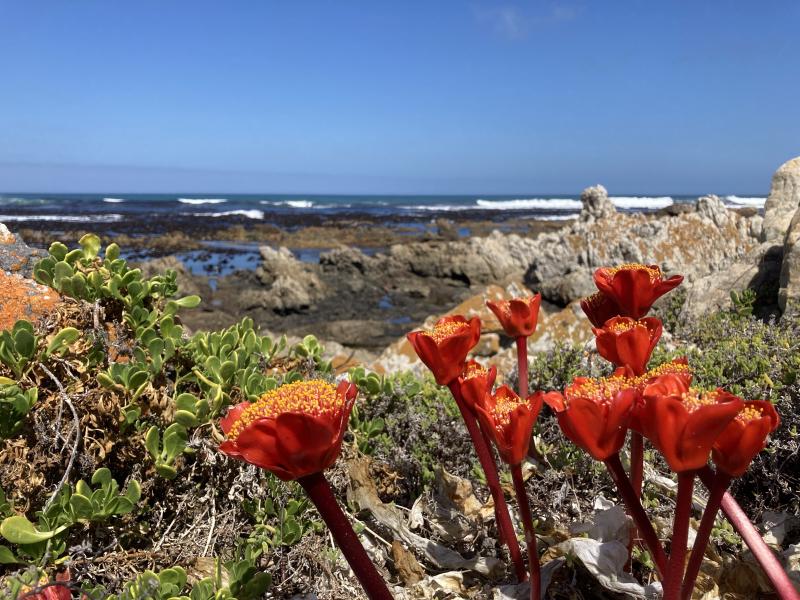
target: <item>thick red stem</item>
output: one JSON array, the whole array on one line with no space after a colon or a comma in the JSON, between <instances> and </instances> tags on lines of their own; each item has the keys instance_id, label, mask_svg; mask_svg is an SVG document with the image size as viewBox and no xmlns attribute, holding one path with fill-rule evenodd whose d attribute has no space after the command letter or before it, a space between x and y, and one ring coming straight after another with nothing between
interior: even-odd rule
<instances>
[{"instance_id":1,"label":"thick red stem","mask_svg":"<svg viewBox=\"0 0 800 600\"><path fill-rule=\"evenodd\" d=\"M692 503L692 496L695 474L695 470L691 470L678 473L678 487L673 525L670 553L664 584L664 591L663 600L679 600L684 572Z\"/></svg>"},{"instance_id":2,"label":"thick red stem","mask_svg":"<svg viewBox=\"0 0 800 600\"><path fill-rule=\"evenodd\" d=\"M298 478L298 483L302 486L326 523L342 553L348 562L370 600L392 600L392 596L389 591L384 580L378 573L354 531L350 523L338 504L327 480L322 472Z\"/></svg>"},{"instance_id":3,"label":"thick red stem","mask_svg":"<svg viewBox=\"0 0 800 600\"><path fill-rule=\"evenodd\" d=\"M643 481L643 460L644 445L643 436L641 433L631 430L630 449L630 478L632 486L637 498L641 497Z\"/></svg>"},{"instance_id":4,"label":"thick red stem","mask_svg":"<svg viewBox=\"0 0 800 600\"><path fill-rule=\"evenodd\" d=\"M540 600L541 580L539 557L537 547L537 542L528 497L526 492L520 465L511 465L512 477L519 507L520 515L525 533L525 538L527 547L530 578L530 600Z\"/></svg>"},{"instance_id":5,"label":"thick red stem","mask_svg":"<svg viewBox=\"0 0 800 600\"><path fill-rule=\"evenodd\" d=\"M681 599L687 600L691 598L693 588L701 566L702 561L720 505L722 498L730 483L730 477L718 472L711 486L710 493L693 546L687 566L682 587Z\"/></svg>"},{"instance_id":6,"label":"thick red stem","mask_svg":"<svg viewBox=\"0 0 800 600\"><path fill-rule=\"evenodd\" d=\"M528 376L527 337L521 336L516 339L516 343L518 366L518 393L521 398L527 398L529 393Z\"/></svg>"},{"instance_id":7,"label":"thick red stem","mask_svg":"<svg viewBox=\"0 0 800 600\"><path fill-rule=\"evenodd\" d=\"M721 509L731 524L735 528L751 551L770 581L780 600L800 600L800 595L772 550L767 545L753 524L733 497L729 493L725 492L720 503ZM715 478L713 470L707 466L699 471L699 477L705 486L711 490Z\"/></svg>"},{"instance_id":8,"label":"thick red stem","mask_svg":"<svg viewBox=\"0 0 800 600\"><path fill-rule=\"evenodd\" d=\"M476 417L463 402L457 382L453 382L449 386L466 426L487 481L488 486L494 502L495 514L501 540L508 548L518 580L523 582L526 578L526 571L519 546L499 479L497 468L494 457L491 452L489 443L480 428Z\"/></svg>"},{"instance_id":9,"label":"thick red stem","mask_svg":"<svg viewBox=\"0 0 800 600\"><path fill-rule=\"evenodd\" d=\"M617 487L618 491L649 551L659 573L662 577L666 571L667 562L664 550L659 539L639 500L636 496L619 458L618 453L606 459L605 464Z\"/></svg>"}]
</instances>

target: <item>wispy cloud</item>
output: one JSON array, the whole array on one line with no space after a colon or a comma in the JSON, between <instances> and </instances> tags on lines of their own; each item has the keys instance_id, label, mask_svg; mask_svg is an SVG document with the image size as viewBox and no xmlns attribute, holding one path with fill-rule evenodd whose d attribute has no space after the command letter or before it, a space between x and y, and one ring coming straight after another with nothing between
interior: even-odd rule
<instances>
[{"instance_id":1,"label":"wispy cloud","mask_svg":"<svg viewBox=\"0 0 800 600\"><path fill-rule=\"evenodd\" d=\"M544 6L532 7L512 4L496 5L491 6L483 4L473 6L473 14L478 22L488 27L496 34L513 41L525 39L533 29L559 23L574 20L580 14L580 8L575 5L558 2Z\"/></svg>"}]
</instances>

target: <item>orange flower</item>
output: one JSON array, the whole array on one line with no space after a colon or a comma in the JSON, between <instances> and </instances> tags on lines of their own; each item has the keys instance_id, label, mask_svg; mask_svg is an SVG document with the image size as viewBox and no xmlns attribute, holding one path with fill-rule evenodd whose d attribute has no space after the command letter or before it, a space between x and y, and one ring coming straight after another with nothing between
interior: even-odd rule
<instances>
[{"instance_id":1,"label":"orange flower","mask_svg":"<svg viewBox=\"0 0 800 600\"><path fill-rule=\"evenodd\" d=\"M466 364L465 368L462 374L458 379L459 388L461 393L461 397L473 413L476 405L482 403L484 397L487 393L491 393L497 374L497 370L494 365L487 369L474 360L470 360Z\"/></svg>"},{"instance_id":2,"label":"orange flower","mask_svg":"<svg viewBox=\"0 0 800 600\"><path fill-rule=\"evenodd\" d=\"M662 332L662 326L661 321L653 317L647 317L638 321L627 317L615 317L610 319L600 328L592 328L596 338L596 346L600 355L617 366L629 366L635 375L641 375L646 371L646 366Z\"/></svg>"},{"instance_id":3,"label":"orange flower","mask_svg":"<svg viewBox=\"0 0 800 600\"><path fill-rule=\"evenodd\" d=\"M614 267L606 267L595 270L594 281L599 290L619 307L619 315L639 319L645 316L657 299L679 285L683 280L683 276L677 275L665 280L659 266L630 263Z\"/></svg>"},{"instance_id":4,"label":"orange flower","mask_svg":"<svg viewBox=\"0 0 800 600\"><path fill-rule=\"evenodd\" d=\"M487 305L497 317L507 335L513 338L526 337L530 336L536 331L541 300L541 295L537 293L533 296L522 298L514 298L510 300L486 301Z\"/></svg>"},{"instance_id":5,"label":"orange flower","mask_svg":"<svg viewBox=\"0 0 800 600\"><path fill-rule=\"evenodd\" d=\"M712 459L720 470L733 477L738 477L744 474L754 457L765 447L767 436L779 426L780 419L773 405L767 401L748 401L736 416L727 426L716 440L712 448Z\"/></svg>"},{"instance_id":6,"label":"orange flower","mask_svg":"<svg viewBox=\"0 0 800 600\"><path fill-rule=\"evenodd\" d=\"M270 471L282 480L291 480L321 472L333 464L340 452L342 440L358 389L346 380L337 386L321 380L309 380L287 384L266 393L255 403L243 402L231 408L220 424L228 439L219 446L223 452Z\"/></svg>"},{"instance_id":7,"label":"orange flower","mask_svg":"<svg viewBox=\"0 0 800 600\"><path fill-rule=\"evenodd\" d=\"M580 301L580 305L583 311L589 319L593 326L598 327L602 327L607 320L620 314L620 309L613 299L598 291Z\"/></svg>"},{"instance_id":8,"label":"orange flower","mask_svg":"<svg viewBox=\"0 0 800 600\"><path fill-rule=\"evenodd\" d=\"M479 318L475 317L468 321L462 315L444 317L436 322L432 330L415 331L407 334L407 338L422 361L432 372L438 385L448 385L461 375L464 369L467 355L479 340L481 327Z\"/></svg>"},{"instance_id":9,"label":"orange flower","mask_svg":"<svg viewBox=\"0 0 800 600\"><path fill-rule=\"evenodd\" d=\"M475 410L483 430L494 442L502 459L510 465L518 465L523 461L527 454L534 424L542 407L544 394L540 391L525 399L521 398L508 386L503 385L499 387L494 394L488 393L484 396L483 402L475 405Z\"/></svg>"},{"instance_id":10,"label":"orange flower","mask_svg":"<svg viewBox=\"0 0 800 600\"><path fill-rule=\"evenodd\" d=\"M597 460L604 461L619 452L625 441L632 410L640 394L635 387L635 380L624 375L616 374L609 377L597 379L581 377L576 378L563 395L556 392L547 394L544 400L557 414L559 424L566 437Z\"/></svg>"},{"instance_id":11,"label":"orange flower","mask_svg":"<svg viewBox=\"0 0 800 600\"><path fill-rule=\"evenodd\" d=\"M723 390L703 391L690 387L684 376L668 374L657 378L644 389L642 406L638 412L637 424L641 431L664 456L672 470L678 473L701 468L707 463L713 444L744 406L743 400Z\"/></svg>"}]
</instances>

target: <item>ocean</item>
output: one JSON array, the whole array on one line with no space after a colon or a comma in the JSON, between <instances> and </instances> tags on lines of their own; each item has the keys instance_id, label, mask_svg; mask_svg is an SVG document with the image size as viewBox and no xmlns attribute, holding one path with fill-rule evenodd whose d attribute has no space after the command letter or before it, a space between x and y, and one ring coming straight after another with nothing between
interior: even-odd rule
<instances>
[{"instance_id":1,"label":"ocean","mask_svg":"<svg viewBox=\"0 0 800 600\"><path fill-rule=\"evenodd\" d=\"M278 224L296 223L312 217L316 220L361 217L377 221L412 222L445 216L461 219L506 219L510 217L549 220L575 219L581 208L580 196L556 194L412 196L360 195L212 194L26 194L2 193L0 197L0 222L13 223L23 226L39 221L80 224L99 223L109 224L130 221L150 221L177 217L181 220L206 219L271 222ZM620 211L648 212L664 208L672 204L694 202L699 195L631 196L610 197ZM723 198L730 207L750 206L762 209L766 197L729 195Z\"/></svg>"}]
</instances>

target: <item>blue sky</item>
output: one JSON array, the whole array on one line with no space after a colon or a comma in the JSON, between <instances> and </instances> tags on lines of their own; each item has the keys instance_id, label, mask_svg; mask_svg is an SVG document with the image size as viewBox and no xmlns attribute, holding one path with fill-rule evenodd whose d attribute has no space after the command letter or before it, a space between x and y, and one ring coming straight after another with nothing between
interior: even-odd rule
<instances>
[{"instance_id":1,"label":"blue sky","mask_svg":"<svg viewBox=\"0 0 800 600\"><path fill-rule=\"evenodd\" d=\"M800 153L800 3L715 1L411 2L328 2L214 1L0 0L0 191L191 191L333 193L455 193L578 192L587 185L603 183L614 193L766 193L775 167Z\"/></svg>"}]
</instances>

